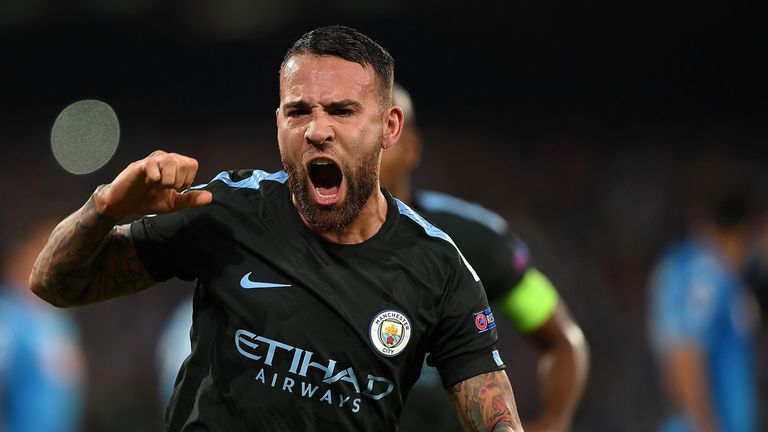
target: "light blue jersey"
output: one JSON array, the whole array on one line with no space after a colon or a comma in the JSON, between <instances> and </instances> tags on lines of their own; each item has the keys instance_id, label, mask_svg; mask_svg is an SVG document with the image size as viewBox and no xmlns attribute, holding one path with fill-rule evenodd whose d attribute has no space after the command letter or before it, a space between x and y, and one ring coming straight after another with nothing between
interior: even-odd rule
<instances>
[{"instance_id":1,"label":"light blue jersey","mask_svg":"<svg viewBox=\"0 0 768 432\"><path fill-rule=\"evenodd\" d=\"M698 348L704 356L714 399L715 414L719 422L719 430L725 432L754 432L758 430L757 401L754 341L757 317L755 304L745 286L716 250L703 242L688 240L674 247L665 254L657 266L652 280L650 322L652 340L657 353L661 358L683 344ZM668 432L694 431L683 415L679 414L666 420L661 430Z\"/></svg>"},{"instance_id":2,"label":"light blue jersey","mask_svg":"<svg viewBox=\"0 0 768 432\"><path fill-rule=\"evenodd\" d=\"M191 352L190 331L192 324L193 296L189 295L176 306L172 314L165 322L158 342L157 353L157 364L159 376L160 396L162 404L166 404L171 399L176 379L183 362Z\"/></svg>"},{"instance_id":3,"label":"light blue jersey","mask_svg":"<svg viewBox=\"0 0 768 432\"><path fill-rule=\"evenodd\" d=\"M11 432L73 432L81 430L82 404L83 361L75 325L65 312L32 298L23 298L7 286L0 289L0 431Z\"/></svg>"}]
</instances>

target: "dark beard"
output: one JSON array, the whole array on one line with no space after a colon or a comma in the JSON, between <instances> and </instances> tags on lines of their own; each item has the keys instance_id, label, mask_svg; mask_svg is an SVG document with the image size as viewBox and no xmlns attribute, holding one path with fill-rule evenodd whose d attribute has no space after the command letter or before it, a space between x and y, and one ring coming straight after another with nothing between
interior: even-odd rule
<instances>
[{"instance_id":1,"label":"dark beard","mask_svg":"<svg viewBox=\"0 0 768 432\"><path fill-rule=\"evenodd\" d=\"M357 218L371 195L376 184L378 173L378 163L381 150L380 148L363 159L361 164L352 172L348 168L340 167L347 184L346 196L343 202L332 206L321 206L312 200L309 189L310 185L306 168L302 166L301 168L283 159L283 164L288 176L288 182L289 188L294 197L299 211L312 228L318 232L338 232L342 231Z\"/></svg>"}]
</instances>

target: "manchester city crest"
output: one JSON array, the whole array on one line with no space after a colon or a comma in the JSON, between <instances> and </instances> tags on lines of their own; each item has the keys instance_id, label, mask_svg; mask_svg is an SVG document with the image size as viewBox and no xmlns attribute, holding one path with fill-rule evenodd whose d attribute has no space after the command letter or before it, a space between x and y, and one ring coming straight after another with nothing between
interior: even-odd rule
<instances>
[{"instance_id":1,"label":"manchester city crest","mask_svg":"<svg viewBox=\"0 0 768 432\"><path fill-rule=\"evenodd\" d=\"M374 347L382 354L389 357L397 355L405 349L411 334L411 324L407 317L401 312L394 310L386 310L377 314L372 321L370 327L370 337Z\"/></svg>"}]
</instances>

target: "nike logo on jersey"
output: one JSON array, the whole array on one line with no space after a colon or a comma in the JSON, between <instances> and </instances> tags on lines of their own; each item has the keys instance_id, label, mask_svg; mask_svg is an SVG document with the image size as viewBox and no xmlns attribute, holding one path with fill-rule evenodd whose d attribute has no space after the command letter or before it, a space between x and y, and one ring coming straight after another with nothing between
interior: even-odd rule
<instances>
[{"instance_id":1,"label":"nike logo on jersey","mask_svg":"<svg viewBox=\"0 0 768 432\"><path fill-rule=\"evenodd\" d=\"M243 276L240 282L241 287L245 289L270 288L290 287L290 284L285 284L262 282L255 282L250 280L251 271Z\"/></svg>"}]
</instances>

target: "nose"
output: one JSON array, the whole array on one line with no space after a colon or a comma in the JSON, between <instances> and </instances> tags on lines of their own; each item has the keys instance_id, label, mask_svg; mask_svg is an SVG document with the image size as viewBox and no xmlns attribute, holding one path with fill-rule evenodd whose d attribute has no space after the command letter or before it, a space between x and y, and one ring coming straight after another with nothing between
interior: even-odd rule
<instances>
[{"instance_id":1,"label":"nose","mask_svg":"<svg viewBox=\"0 0 768 432\"><path fill-rule=\"evenodd\" d=\"M329 117L326 113L314 113L310 121L307 125L304 136L307 143L317 148L321 148L329 143L334 138L334 131L331 125Z\"/></svg>"}]
</instances>

